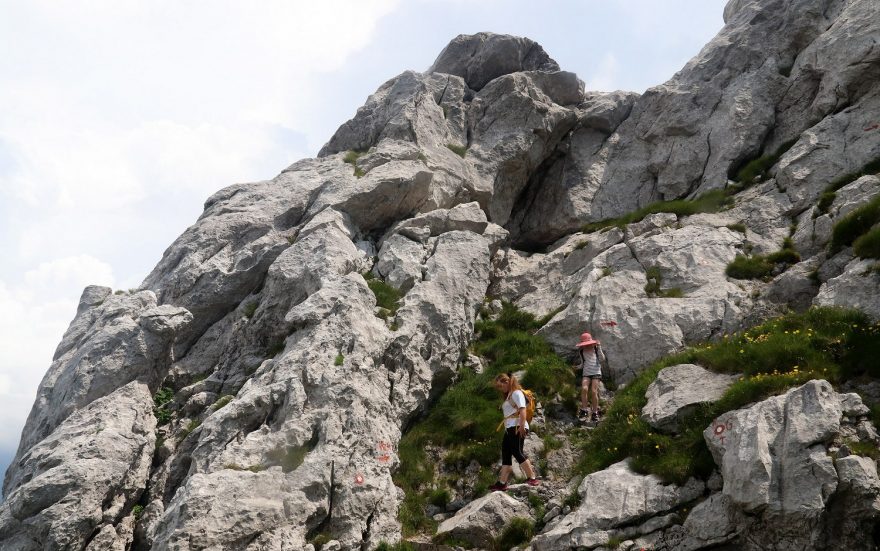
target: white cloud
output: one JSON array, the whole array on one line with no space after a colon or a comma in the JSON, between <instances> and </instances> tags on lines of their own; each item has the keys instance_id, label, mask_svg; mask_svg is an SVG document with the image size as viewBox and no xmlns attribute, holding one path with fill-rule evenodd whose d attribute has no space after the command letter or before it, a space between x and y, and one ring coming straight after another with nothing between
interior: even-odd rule
<instances>
[{"instance_id":1,"label":"white cloud","mask_svg":"<svg viewBox=\"0 0 880 551\"><path fill-rule=\"evenodd\" d=\"M588 76L585 84L587 90L596 91L614 91L621 87L618 85L620 68L617 58L612 52L605 52L598 64L597 68Z\"/></svg>"},{"instance_id":2,"label":"white cloud","mask_svg":"<svg viewBox=\"0 0 880 551\"><path fill-rule=\"evenodd\" d=\"M112 0L0 2L0 160L0 280L0 450L15 448L40 379L50 364L52 353L74 314L81 289L88 284L137 286L174 237L195 220L207 195L236 182L272 177L294 160L314 154L314 147L327 138L326 127L311 117L309 103L321 96L321 75L336 70L371 40L377 21L400 3L396 0L293 2L286 0L206 2Z\"/></svg>"}]
</instances>

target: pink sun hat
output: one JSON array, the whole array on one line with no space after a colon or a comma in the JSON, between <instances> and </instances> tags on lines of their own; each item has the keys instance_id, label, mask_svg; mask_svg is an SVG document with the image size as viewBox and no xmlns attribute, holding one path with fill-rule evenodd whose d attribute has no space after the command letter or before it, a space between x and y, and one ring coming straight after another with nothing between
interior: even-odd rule
<instances>
[{"instance_id":1,"label":"pink sun hat","mask_svg":"<svg viewBox=\"0 0 880 551\"><path fill-rule=\"evenodd\" d=\"M576 348L580 348L586 346L594 344L598 344L598 341L594 339L590 333L586 332L580 336L581 343L580 341L576 346Z\"/></svg>"}]
</instances>

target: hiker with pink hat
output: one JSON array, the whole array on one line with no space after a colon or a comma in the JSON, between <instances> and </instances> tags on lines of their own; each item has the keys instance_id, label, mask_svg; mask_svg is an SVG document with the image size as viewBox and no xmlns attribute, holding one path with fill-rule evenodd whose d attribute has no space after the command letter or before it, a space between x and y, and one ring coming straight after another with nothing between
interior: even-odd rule
<instances>
[{"instance_id":1,"label":"hiker with pink hat","mask_svg":"<svg viewBox=\"0 0 880 551\"><path fill-rule=\"evenodd\" d=\"M579 350L581 361L582 378L581 383L581 401L579 417L585 418L589 415L591 421L598 421L600 416L598 397L599 386L602 376L601 365L606 362L605 354L601 349L600 344L590 333L584 332L576 346ZM588 411L588 402L591 402L592 409Z\"/></svg>"}]
</instances>

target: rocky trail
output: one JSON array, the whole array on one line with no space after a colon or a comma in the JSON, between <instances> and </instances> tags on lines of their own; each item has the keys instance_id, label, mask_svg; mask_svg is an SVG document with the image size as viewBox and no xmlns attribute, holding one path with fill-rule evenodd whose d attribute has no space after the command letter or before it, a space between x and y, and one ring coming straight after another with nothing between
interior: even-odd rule
<instances>
[{"instance_id":1,"label":"rocky trail","mask_svg":"<svg viewBox=\"0 0 880 551\"><path fill-rule=\"evenodd\" d=\"M206 200L202 215L170 247L137 290L87 287L39 389L14 460L5 475L0 517L0 549L237 551L409 549L408 537L422 548L639 549L866 549L880 547L880 482L877 478L880 326L880 6L875 0L729 0L721 32L668 81L642 93L590 91L530 39L484 33L455 37L425 72L406 71L382 84L314 157L295 162L270 180L226 186ZM483 494L497 457L497 398L486 382L499 370L524 371L523 383L539 392L544 418L529 441L545 480L541 487ZM575 428L574 342L586 330L601 340L616 393L602 424Z\"/></svg>"}]
</instances>

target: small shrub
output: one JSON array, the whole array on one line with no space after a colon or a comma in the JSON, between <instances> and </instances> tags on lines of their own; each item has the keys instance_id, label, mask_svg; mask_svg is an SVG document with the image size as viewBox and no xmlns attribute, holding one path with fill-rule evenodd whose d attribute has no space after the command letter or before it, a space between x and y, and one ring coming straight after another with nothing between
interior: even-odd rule
<instances>
[{"instance_id":1,"label":"small shrub","mask_svg":"<svg viewBox=\"0 0 880 551\"><path fill-rule=\"evenodd\" d=\"M157 424L161 426L168 423L171 419L172 415L169 405L174 396L174 392L171 388L165 387L161 387L154 396L154 414L157 420Z\"/></svg>"},{"instance_id":2,"label":"small shrub","mask_svg":"<svg viewBox=\"0 0 880 551\"><path fill-rule=\"evenodd\" d=\"M133 507L132 512L133 515L136 520L140 518L142 514L144 509L143 505L138 504Z\"/></svg>"},{"instance_id":3,"label":"small shrub","mask_svg":"<svg viewBox=\"0 0 880 551\"><path fill-rule=\"evenodd\" d=\"M847 441L845 443L852 453L859 456L868 457L876 461L880 459L880 449L872 443L868 441Z\"/></svg>"},{"instance_id":4,"label":"small shrub","mask_svg":"<svg viewBox=\"0 0 880 551\"><path fill-rule=\"evenodd\" d=\"M880 158L866 164L861 170L846 174L836 179L830 183L820 197L817 205L819 212L824 213L828 212L836 196L836 191L865 175L880 172Z\"/></svg>"},{"instance_id":5,"label":"small shrub","mask_svg":"<svg viewBox=\"0 0 880 551\"><path fill-rule=\"evenodd\" d=\"M853 243L853 249L855 254L862 258L869 258L880 259L880 226L875 226L873 229L856 239Z\"/></svg>"},{"instance_id":6,"label":"small shrub","mask_svg":"<svg viewBox=\"0 0 880 551\"><path fill-rule=\"evenodd\" d=\"M838 221L834 226L832 232L832 237L830 245L832 252L836 252L846 246L850 245L861 236L869 232L874 225L880 223L880 195L878 197L854 210Z\"/></svg>"},{"instance_id":7,"label":"small shrub","mask_svg":"<svg viewBox=\"0 0 880 551\"><path fill-rule=\"evenodd\" d=\"M248 466L247 470L254 473L258 473L264 471L265 467L261 465L253 465L249 467Z\"/></svg>"},{"instance_id":8,"label":"small shrub","mask_svg":"<svg viewBox=\"0 0 880 551\"><path fill-rule=\"evenodd\" d=\"M243 311L244 316L248 319L252 317L258 307L259 303L256 301L251 301L244 306Z\"/></svg>"},{"instance_id":9,"label":"small shrub","mask_svg":"<svg viewBox=\"0 0 880 551\"><path fill-rule=\"evenodd\" d=\"M216 411L222 408L233 400L235 396L227 394L218 398L218 399L212 406L212 411Z\"/></svg>"},{"instance_id":10,"label":"small shrub","mask_svg":"<svg viewBox=\"0 0 880 551\"><path fill-rule=\"evenodd\" d=\"M446 144L447 148L448 148L455 153L461 157L464 158L468 149L467 146L449 143L450 144Z\"/></svg>"},{"instance_id":11,"label":"small shrub","mask_svg":"<svg viewBox=\"0 0 880 551\"><path fill-rule=\"evenodd\" d=\"M748 257L741 255L737 255L733 261L726 267L725 274L733 279L763 279L770 276L773 269L773 265L767 262L765 258L759 255Z\"/></svg>"},{"instance_id":12,"label":"small shrub","mask_svg":"<svg viewBox=\"0 0 880 551\"><path fill-rule=\"evenodd\" d=\"M754 184L760 179L764 178L767 172L781 157L786 152L796 143L796 139L783 144L772 154L761 156L746 163L736 172L734 179L742 185L747 186Z\"/></svg>"},{"instance_id":13,"label":"small shrub","mask_svg":"<svg viewBox=\"0 0 880 551\"><path fill-rule=\"evenodd\" d=\"M355 165L358 159L366 153L366 150L350 150L343 156L343 162L350 164Z\"/></svg>"},{"instance_id":14,"label":"small shrub","mask_svg":"<svg viewBox=\"0 0 880 551\"><path fill-rule=\"evenodd\" d=\"M496 541L497 548L502 551L507 551L514 547L531 540L534 535L534 523L528 519L515 517L507 524L501 534Z\"/></svg>"},{"instance_id":15,"label":"small shrub","mask_svg":"<svg viewBox=\"0 0 880 551\"><path fill-rule=\"evenodd\" d=\"M767 263L776 264L781 263L788 264L795 264L800 262L801 257L794 249L788 248L784 248L766 256Z\"/></svg>"},{"instance_id":16,"label":"small shrub","mask_svg":"<svg viewBox=\"0 0 880 551\"><path fill-rule=\"evenodd\" d=\"M340 353L335 357L334 364L336 366L342 366L344 362L344 355Z\"/></svg>"},{"instance_id":17,"label":"small shrub","mask_svg":"<svg viewBox=\"0 0 880 551\"><path fill-rule=\"evenodd\" d=\"M449 502L451 497L448 489L444 488L437 488L432 490L431 490L427 497L427 501L431 504L438 507L445 508Z\"/></svg>"},{"instance_id":18,"label":"small shrub","mask_svg":"<svg viewBox=\"0 0 880 551\"><path fill-rule=\"evenodd\" d=\"M589 240L582 240L575 246L575 250L580 250L586 248L589 244Z\"/></svg>"},{"instance_id":19,"label":"small shrub","mask_svg":"<svg viewBox=\"0 0 880 551\"><path fill-rule=\"evenodd\" d=\"M607 266L602 268L601 274L599 280L600 278L609 276L613 273L613 269L611 267Z\"/></svg>"},{"instance_id":20,"label":"small shrub","mask_svg":"<svg viewBox=\"0 0 880 551\"><path fill-rule=\"evenodd\" d=\"M378 315L381 319L386 319L391 316L395 315L400 305L400 300L403 294L395 288L374 276L371 272L363 274L368 286L375 296L377 305L380 309ZM383 308L387 313L382 312Z\"/></svg>"},{"instance_id":21,"label":"small shrub","mask_svg":"<svg viewBox=\"0 0 880 551\"><path fill-rule=\"evenodd\" d=\"M733 223L735 224L730 224L726 226L730 230L739 232L745 234L747 229L745 225L742 223Z\"/></svg>"},{"instance_id":22,"label":"small shrub","mask_svg":"<svg viewBox=\"0 0 880 551\"><path fill-rule=\"evenodd\" d=\"M814 213L814 217L818 217L820 214L828 213L833 203L836 198L836 191L825 190L821 195L817 204L818 213Z\"/></svg>"}]
</instances>

